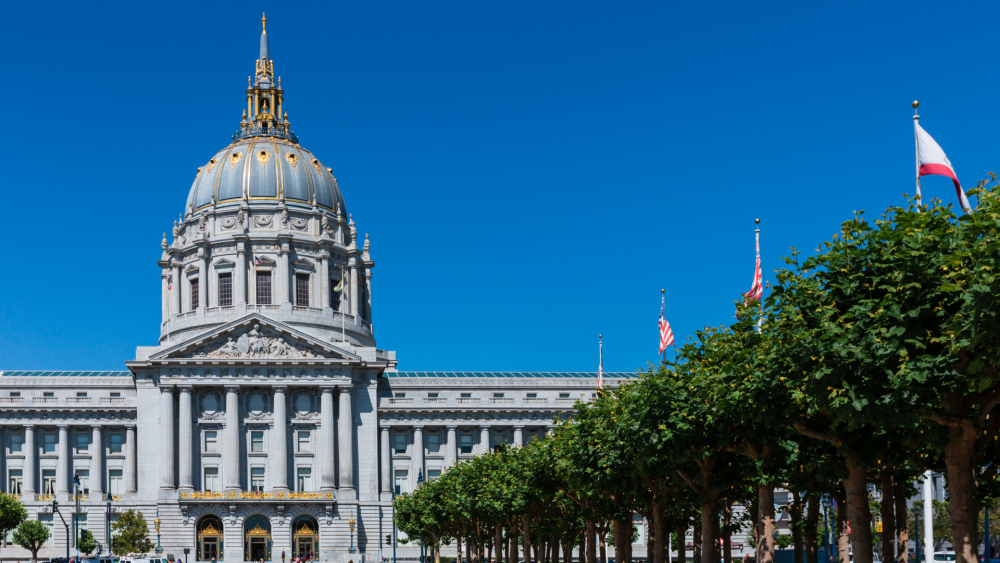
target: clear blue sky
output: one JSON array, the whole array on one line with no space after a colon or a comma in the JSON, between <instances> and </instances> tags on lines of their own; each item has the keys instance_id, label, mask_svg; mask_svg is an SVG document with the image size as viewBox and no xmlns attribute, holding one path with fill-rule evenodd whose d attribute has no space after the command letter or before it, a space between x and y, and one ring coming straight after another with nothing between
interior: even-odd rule
<instances>
[{"instance_id":1,"label":"clear blue sky","mask_svg":"<svg viewBox=\"0 0 1000 563\"><path fill-rule=\"evenodd\" d=\"M302 143L333 169L361 233L371 233L374 321L379 347L397 350L401 369L596 371L598 333L605 335L605 369L631 371L656 358L660 287L667 290L667 315L680 342L701 326L731 322L734 299L752 284L754 217L761 218L765 281L793 246L812 250L859 208L874 214L913 192L914 158L911 100L921 99L922 125L942 144L967 187L999 167L997 3L527 2L10 3L4 6L2 180L0 307L0 369L121 369L139 345L155 345L160 317L159 240L180 212L196 171L236 130L257 52L261 11L267 11L271 53L286 90L286 108ZM955 201L949 179L930 178L924 193Z\"/></svg>"}]
</instances>

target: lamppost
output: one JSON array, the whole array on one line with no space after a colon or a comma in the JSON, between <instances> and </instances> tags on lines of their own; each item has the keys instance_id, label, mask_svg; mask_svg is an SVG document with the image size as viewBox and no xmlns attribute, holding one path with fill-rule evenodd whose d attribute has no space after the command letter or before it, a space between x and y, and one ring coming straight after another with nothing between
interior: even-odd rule
<instances>
[{"instance_id":1,"label":"lamppost","mask_svg":"<svg viewBox=\"0 0 1000 563\"><path fill-rule=\"evenodd\" d=\"M161 522L159 518L159 508L157 505L156 516L154 522L154 526L157 533L157 544L154 552L158 555L162 553L162 548L160 542L160 530Z\"/></svg>"},{"instance_id":2,"label":"lamppost","mask_svg":"<svg viewBox=\"0 0 1000 563\"><path fill-rule=\"evenodd\" d=\"M393 526L393 563L397 563L396 560L396 546L398 542L397 535L397 527L394 521L394 502L397 497L397 492L395 486L394 486L391 492L392 498L392 517L391 521Z\"/></svg>"},{"instance_id":3,"label":"lamppost","mask_svg":"<svg viewBox=\"0 0 1000 563\"><path fill-rule=\"evenodd\" d=\"M108 495L109 500L106 507L106 523L105 538L108 548L108 553L111 554L111 539L110 524L111 508L110 495Z\"/></svg>"},{"instance_id":4,"label":"lamppost","mask_svg":"<svg viewBox=\"0 0 1000 563\"><path fill-rule=\"evenodd\" d=\"M80 512L80 485L79 474L75 470L74 474L73 483L75 506L75 511L73 515L73 543L75 551L75 561L80 561L78 541L79 537L78 516Z\"/></svg>"},{"instance_id":5,"label":"lamppost","mask_svg":"<svg viewBox=\"0 0 1000 563\"><path fill-rule=\"evenodd\" d=\"M914 516L915 544L915 562L919 563L920 559L920 538L919 531L920 509L914 505L912 512Z\"/></svg>"},{"instance_id":6,"label":"lamppost","mask_svg":"<svg viewBox=\"0 0 1000 563\"><path fill-rule=\"evenodd\" d=\"M828 496L824 496L821 502L824 512L824 546L827 559L831 558L830 539L829 513L831 505L831 500Z\"/></svg>"},{"instance_id":7,"label":"lamppost","mask_svg":"<svg viewBox=\"0 0 1000 563\"><path fill-rule=\"evenodd\" d=\"M354 511L352 508L352 515L349 521L349 526L351 535L350 538L350 542L349 553L354 554L356 550L353 544L353 538L356 522L354 518Z\"/></svg>"},{"instance_id":8,"label":"lamppost","mask_svg":"<svg viewBox=\"0 0 1000 563\"><path fill-rule=\"evenodd\" d=\"M421 536L420 541L420 550L421 548L420 557L420 563L425 563L424 558L424 543L423 536ZM423 480L422 469L418 469L417 489L423 487Z\"/></svg>"}]
</instances>

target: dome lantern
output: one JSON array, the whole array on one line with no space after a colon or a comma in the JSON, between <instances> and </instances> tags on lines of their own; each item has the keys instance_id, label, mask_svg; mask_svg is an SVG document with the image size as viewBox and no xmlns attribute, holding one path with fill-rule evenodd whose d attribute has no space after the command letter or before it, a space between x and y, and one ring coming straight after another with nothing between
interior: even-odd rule
<instances>
[{"instance_id":1,"label":"dome lantern","mask_svg":"<svg viewBox=\"0 0 1000 563\"><path fill-rule=\"evenodd\" d=\"M269 47L266 29L266 14L262 18L262 30L259 57L256 62L255 73L252 84L248 78L248 87L246 93L247 106L244 119L240 123L240 129L233 137L233 141L254 137L278 137L297 143L297 139L286 120L282 123L283 103L283 91L279 81L275 85L274 74L274 61L269 58Z\"/></svg>"}]
</instances>

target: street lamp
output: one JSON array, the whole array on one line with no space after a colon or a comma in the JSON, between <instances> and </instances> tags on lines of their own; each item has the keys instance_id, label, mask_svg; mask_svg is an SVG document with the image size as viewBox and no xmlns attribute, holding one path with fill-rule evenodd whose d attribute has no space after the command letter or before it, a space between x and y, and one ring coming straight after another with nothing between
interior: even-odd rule
<instances>
[{"instance_id":1,"label":"street lamp","mask_svg":"<svg viewBox=\"0 0 1000 563\"><path fill-rule=\"evenodd\" d=\"M78 541L79 537L78 516L80 512L80 481L78 472L74 470L73 485L74 490L75 510L73 517L73 543L75 550L75 561L80 561Z\"/></svg>"},{"instance_id":2,"label":"street lamp","mask_svg":"<svg viewBox=\"0 0 1000 563\"><path fill-rule=\"evenodd\" d=\"M157 505L156 516L154 520L154 526L156 530L157 534L157 545L154 552L158 555L162 553L162 548L160 544L160 530L161 522L159 518L159 509Z\"/></svg>"},{"instance_id":3,"label":"street lamp","mask_svg":"<svg viewBox=\"0 0 1000 563\"><path fill-rule=\"evenodd\" d=\"M105 537L108 547L108 553L111 554L111 541L110 524L111 508L110 495L107 503L106 512L106 530Z\"/></svg>"},{"instance_id":4,"label":"street lamp","mask_svg":"<svg viewBox=\"0 0 1000 563\"><path fill-rule=\"evenodd\" d=\"M352 515L348 523L349 523L350 533L351 531L350 542L349 553L354 554L356 550L353 544L353 539L356 522L354 518L354 511L352 508Z\"/></svg>"},{"instance_id":5,"label":"street lamp","mask_svg":"<svg viewBox=\"0 0 1000 563\"><path fill-rule=\"evenodd\" d=\"M914 533L915 543L915 562L919 563L920 559L920 539L919 530L920 510L918 507L914 506L912 510L914 517L914 527L915 535Z\"/></svg>"}]
</instances>

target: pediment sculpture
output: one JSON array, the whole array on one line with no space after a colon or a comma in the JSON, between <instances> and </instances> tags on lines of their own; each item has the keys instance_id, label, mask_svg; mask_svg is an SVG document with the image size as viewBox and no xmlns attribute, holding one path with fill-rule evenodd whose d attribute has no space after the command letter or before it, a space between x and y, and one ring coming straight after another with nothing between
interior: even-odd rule
<instances>
[{"instance_id":1,"label":"pediment sculpture","mask_svg":"<svg viewBox=\"0 0 1000 563\"><path fill-rule=\"evenodd\" d=\"M322 357L309 349L268 330L261 330L259 324L255 324L253 328L236 338L229 336L225 342L219 340L193 350L189 357L196 358L288 358L293 359Z\"/></svg>"}]
</instances>

